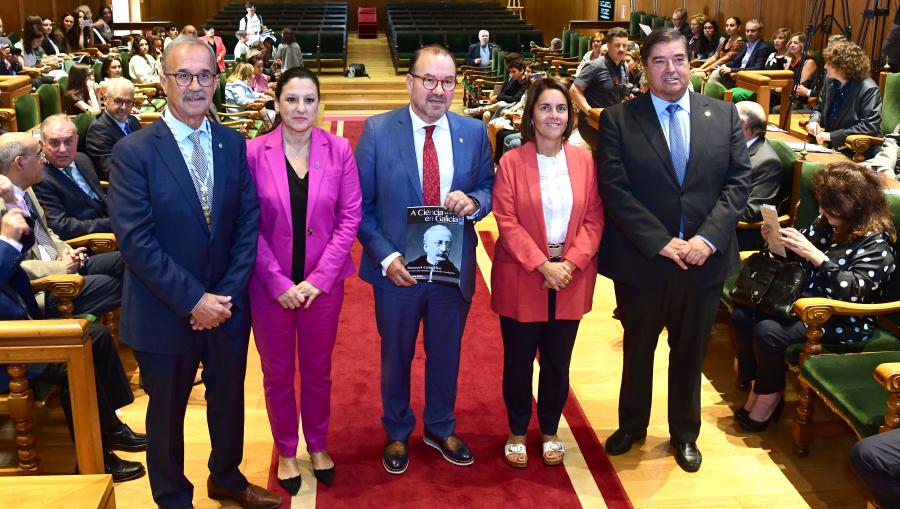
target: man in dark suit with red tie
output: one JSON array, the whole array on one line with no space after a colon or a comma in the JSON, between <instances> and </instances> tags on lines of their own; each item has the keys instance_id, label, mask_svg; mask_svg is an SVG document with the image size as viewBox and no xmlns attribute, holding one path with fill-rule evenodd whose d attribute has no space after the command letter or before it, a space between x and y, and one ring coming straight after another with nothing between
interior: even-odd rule
<instances>
[{"instance_id":1,"label":"man in dark suit with red tie","mask_svg":"<svg viewBox=\"0 0 900 509\"><path fill-rule=\"evenodd\" d=\"M113 78L105 81L105 112L94 119L87 131L85 143L85 150L92 161L100 179L106 181L110 179L111 156L113 148L117 142L126 136L140 129L140 121L131 114L134 103L135 88L130 80L123 78Z\"/></svg>"},{"instance_id":2,"label":"man in dark suit with red tie","mask_svg":"<svg viewBox=\"0 0 900 509\"><path fill-rule=\"evenodd\" d=\"M599 272L614 280L617 303L623 326L623 371L619 402L619 429L605 442L608 455L623 454L646 435L650 417L654 353L662 328L668 329L669 359L668 418L671 441L679 467L691 473L699 469L702 457L696 443L700 427L700 385L702 364L724 279L739 268L735 228L739 216L746 206L750 176L750 163L735 106L688 91L690 67L686 39L675 29L658 29L647 38L641 54L651 93L605 109L600 119L601 135L597 155L600 189L608 222L599 249Z\"/></svg>"}]
</instances>

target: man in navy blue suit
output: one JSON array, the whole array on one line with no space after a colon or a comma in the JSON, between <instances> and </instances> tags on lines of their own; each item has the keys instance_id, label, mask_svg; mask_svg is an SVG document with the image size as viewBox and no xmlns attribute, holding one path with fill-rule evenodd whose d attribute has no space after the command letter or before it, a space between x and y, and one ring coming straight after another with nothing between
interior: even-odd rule
<instances>
[{"instance_id":1,"label":"man in navy blue suit","mask_svg":"<svg viewBox=\"0 0 900 509\"><path fill-rule=\"evenodd\" d=\"M259 214L257 197L246 163L244 139L235 131L205 119L217 82L215 56L207 45L194 37L179 37L166 48L160 61L164 72L161 84L168 97L168 105L159 121L119 141L113 151L111 185L109 195L112 225L128 267L125 277L121 322L122 336L133 348L149 400L147 415L148 446L147 461L153 500L162 507L191 508L193 486L184 475L184 415L198 365L202 360L211 448L207 488L210 499L232 499L245 508L275 508L281 504L281 496L249 483L239 469L243 446L243 388L250 328L247 288L256 253Z\"/></svg>"},{"instance_id":2,"label":"man in navy blue suit","mask_svg":"<svg viewBox=\"0 0 900 509\"><path fill-rule=\"evenodd\" d=\"M732 75L741 71L763 70L767 59L774 49L762 37L763 25L758 19L750 19L745 25L746 42L742 48L728 65L720 67L710 75L709 81L719 83L728 88L735 88L735 80Z\"/></svg>"},{"instance_id":3,"label":"man in navy blue suit","mask_svg":"<svg viewBox=\"0 0 900 509\"><path fill-rule=\"evenodd\" d=\"M414 53L406 79L410 105L367 119L356 153L363 196L363 215L358 236L365 250L360 267L360 277L374 286L377 326L381 336L383 425L388 436L382 456L384 468L391 474L402 474L408 466L408 439L416 424L410 405L410 369L420 322L424 324L424 345L426 354L425 443L439 450L447 461L464 467L474 462L470 449L456 434L454 413L461 338L474 289L475 277L474 253L477 239L473 224L490 212L493 174L490 145L482 122L448 112L457 83L454 57L441 46L425 46ZM465 219L459 288L414 280L405 268L406 222L407 206L439 205Z\"/></svg>"}]
</instances>

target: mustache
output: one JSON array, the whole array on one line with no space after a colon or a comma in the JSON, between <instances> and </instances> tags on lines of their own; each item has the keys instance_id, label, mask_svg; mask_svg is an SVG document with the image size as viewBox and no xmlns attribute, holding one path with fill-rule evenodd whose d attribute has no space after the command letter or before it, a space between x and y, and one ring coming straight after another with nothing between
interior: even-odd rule
<instances>
[{"instance_id":1,"label":"mustache","mask_svg":"<svg viewBox=\"0 0 900 509\"><path fill-rule=\"evenodd\" d=\"M182 99L187 101L202 100L204 101L207 100L207 96L206 92L202 91L187 91L182 94Z\"/></svg>"}]
</instances>

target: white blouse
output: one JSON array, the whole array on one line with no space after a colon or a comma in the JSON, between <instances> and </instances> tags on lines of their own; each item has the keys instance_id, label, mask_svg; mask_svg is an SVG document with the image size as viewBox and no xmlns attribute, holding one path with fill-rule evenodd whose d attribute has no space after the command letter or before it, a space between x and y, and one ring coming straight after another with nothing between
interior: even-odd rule
<instances>
[{"instance_id":1,"label":"white blouse","mask_svg":"<svg viewBox=\"0 0 900 509\"><path fill-rule=\"evenodd\" d=\"M130 58L129 63L129 72L133 81L137 83L155 83L160 81L160 77L158 74L158 68L155 59L148 54L144 56L135 55Z\"/></svg>"},{"instance_id":2,"label":"white blouse","mask_svg":"<svg viewBox=\"0 0 900 509\"><path fill-rule=\"evenodd\" d=\"M564 149L561 148L560 152L555 156L550 157L537 154L542 205L548 244L561 244L565 242L567 230L573 204L573 197L571 183Z\"/></svg>"}]
</instances>

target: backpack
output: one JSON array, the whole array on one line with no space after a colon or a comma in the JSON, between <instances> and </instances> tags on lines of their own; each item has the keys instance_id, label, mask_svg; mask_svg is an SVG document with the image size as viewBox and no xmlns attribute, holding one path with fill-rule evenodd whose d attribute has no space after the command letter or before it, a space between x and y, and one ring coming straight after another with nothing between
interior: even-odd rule
<instances>
[{"instance_id":1,"label":"backpack","mask_svg":"<svg viewBox=\"0 0 900 509\"><path fill-rule=\"evenodd\" d=\"M345 72L345 76L350 78L359 77L370 77L366 72L364 64L357 63L353 63L348 66Z\"/></svg>"}]
</instances>

